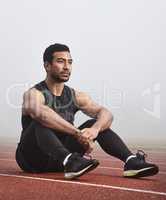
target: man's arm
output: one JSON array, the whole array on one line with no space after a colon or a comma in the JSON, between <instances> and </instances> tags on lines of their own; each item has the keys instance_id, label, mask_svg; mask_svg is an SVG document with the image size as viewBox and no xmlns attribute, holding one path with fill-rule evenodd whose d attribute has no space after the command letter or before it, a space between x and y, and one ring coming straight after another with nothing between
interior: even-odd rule
<instances>
[{"instance_id":1,"label":"man's arm","mask_svg":"<svg viewBox=\"0 0 166 200\"><path fill-rule=\"evenodd\" d=\"M32 88L25 92L23 96L23 103L22 110L23 114L28 115L29 115L34 119L38 121L43 125L50 128L73 135L76 135L79 130L67 121L64 119L57 113L46 105L44 105L45 101L43 94L38 90L34 88Z\"/></svg>"},{"instance_id":2,"label":"man's arm","mask_svg":"<svg viewBox=\"0 0 166 200\"><path fill-rule=\"evenodd\" d=\"M97 129L99 132L104 130L110 127L112 123L113 119L113 115L112 115L111 111L110 111L106 108L105 107L100 105L93 101L89 95L84 92L76 91L75 90L76 96L76 101L78 105L82 111L84 113L91 117L96 119L97 120L92 127Z\"/></svg>"}]
</instances>

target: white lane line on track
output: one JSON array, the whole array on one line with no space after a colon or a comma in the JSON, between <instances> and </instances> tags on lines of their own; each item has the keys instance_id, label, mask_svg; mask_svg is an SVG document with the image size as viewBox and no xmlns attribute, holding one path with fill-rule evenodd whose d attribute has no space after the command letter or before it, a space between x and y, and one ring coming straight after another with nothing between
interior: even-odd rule
<instances>
[{"instance_id":1,"label":"white lane line on track","mask_svg":"<svg viewBox=\"0 0 166 200\"><path fill-rule=\"evenodd\" d=\"M118 170L123 171L123 168L112 167L100 166L96 168L103 169L107 169L114 170ZM0 159L1 161L5 161L16 162L14 159ZM159 171L159 175L160 174L166 175L166 172L162 171Z\"/></svg>"},{"instance_id":2,"label":"white lane line on track","mask_svg":"<svg viewBox=\"0 0 166 200\"><path fill-rule=\"evenodd\" d=\"M6 158L8 159L4 158L0 158L1 161L15 161L16 162L14 159L10 159Z\"/></svg>"},{"instance_id":3,"label":"white lane line on track","mask_svg":"<svg viewBox=\"0 0 166 200\"><path fill-rule=\"evenodd\" d=\"M47 181L61 183L71 184L87 186L103 188L119 190L126 191L142 193L158 195L162 196L166 196L166 193L164 192L160 192L149 190L145 190L133 188L121 187L109 185L98 184L92 183L81 182L71 181L61 180L51 179L39 177L22 176L17 175L5 174L1 174L0 172L0 176L11 177L17 178L30 179L36 180Z\"/></svg>"}]
</instances>

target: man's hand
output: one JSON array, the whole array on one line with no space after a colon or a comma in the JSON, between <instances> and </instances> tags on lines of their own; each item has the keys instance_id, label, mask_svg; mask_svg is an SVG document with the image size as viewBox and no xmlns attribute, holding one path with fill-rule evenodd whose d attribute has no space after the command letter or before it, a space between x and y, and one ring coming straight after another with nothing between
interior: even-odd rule
<instances>
[{"instance_id":1,"label":"man's hand","mask_svg":"<svg viewBox=\"0 0 166 200\"><path fill-rule=\"evenodd\" d=\"M99 129L92 127L90 128L85 128L81 130L82 134L82 136L86 138L91 141L92 141L97 137L99 133Z\"/></svg>"},{"instance_id":2,"label":"man's hand","mask_svg":"<svg viewBox=\"0 0 166 200\"><path fill-rule=\"evenodd\" d=\"M93 151L94 143L93 145L93 140L90 140L82 135L82 130L81 130L75 135L74 136L77 140L83 147L87 154L91 153Z\"/></svg>"}]
</instances>

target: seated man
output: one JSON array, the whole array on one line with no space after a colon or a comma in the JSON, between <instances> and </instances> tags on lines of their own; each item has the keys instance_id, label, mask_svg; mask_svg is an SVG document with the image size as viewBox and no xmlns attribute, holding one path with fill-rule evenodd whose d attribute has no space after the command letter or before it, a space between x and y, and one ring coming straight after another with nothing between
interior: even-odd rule
<instances>
[{"instance_id":1,"label":"seated man","mask_svg":"<svg viewBox=\"0 0 166 200\"><path fill-rule=\"evenodd\" d=\"M16 151L16 160L21 169L27 172L54 172L61 171L65 173L65 179L72 179L80 176L94 169L99 165L99 161L95 159L89 159L83 155L92 151L91 145L93 141L97 141L101 147L106 153L119 159L124 162L124 177L141 177L155 175L159 170L156 165L145 161L145 154L140 152L140 151L135 155L131 152L121 139L110 127L112 123L113 119L112 113L106 108L96 103L85 93L74 89L63 83L68 81L71 73L72 65L72 60L69 48L65 45L59 44L53 44L46 49L43 56L44 63L44 67L46 71L46 79L36 84L24 93L23 97L22 114L22 133ZM92 118L83 123L80 127L76 128L74 125L74 116L79 109Z\"/></svg>"}]
</instances>

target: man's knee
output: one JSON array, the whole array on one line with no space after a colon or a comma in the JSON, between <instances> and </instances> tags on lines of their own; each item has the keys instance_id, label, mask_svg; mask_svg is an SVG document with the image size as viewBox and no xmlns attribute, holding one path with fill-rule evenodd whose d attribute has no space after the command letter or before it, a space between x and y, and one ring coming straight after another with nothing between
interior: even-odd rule
<instances>
[{"instance_id":1,"label":"man's knee","mask_svg":"<svg viewBox=\"0 0 166 200\"><path fill-rule=\"evenodd\" d=\"M112 134L112 132L113 132L111 128L108 128L104 130L99 132L99 133L96 139L97 139L97 140L101 138L108 137L106 136Z\"/></svg>"},{"instance_id":2,"label":"man's knee","mask_svg":"<svg viewBox=\"0 0 166 200\"><path fill-rule=\"evenodd\" d=\"M34 129L41 130L50 130L52 129L44 125L40 122L36 120L33 120L32 125L34 127L36 128Z\"/></svg>"},{"instance_id":3,"label":"man's knee","mask_svg":"<svg viewBox=\"0 0 166 200\"><path fill-rule=\"evenodd\" d=\"M41 127L43 125L38 121L33 119L30 124L29 127L34 127L32 128L37 127Z\"/></svg>"}]
</instances>

